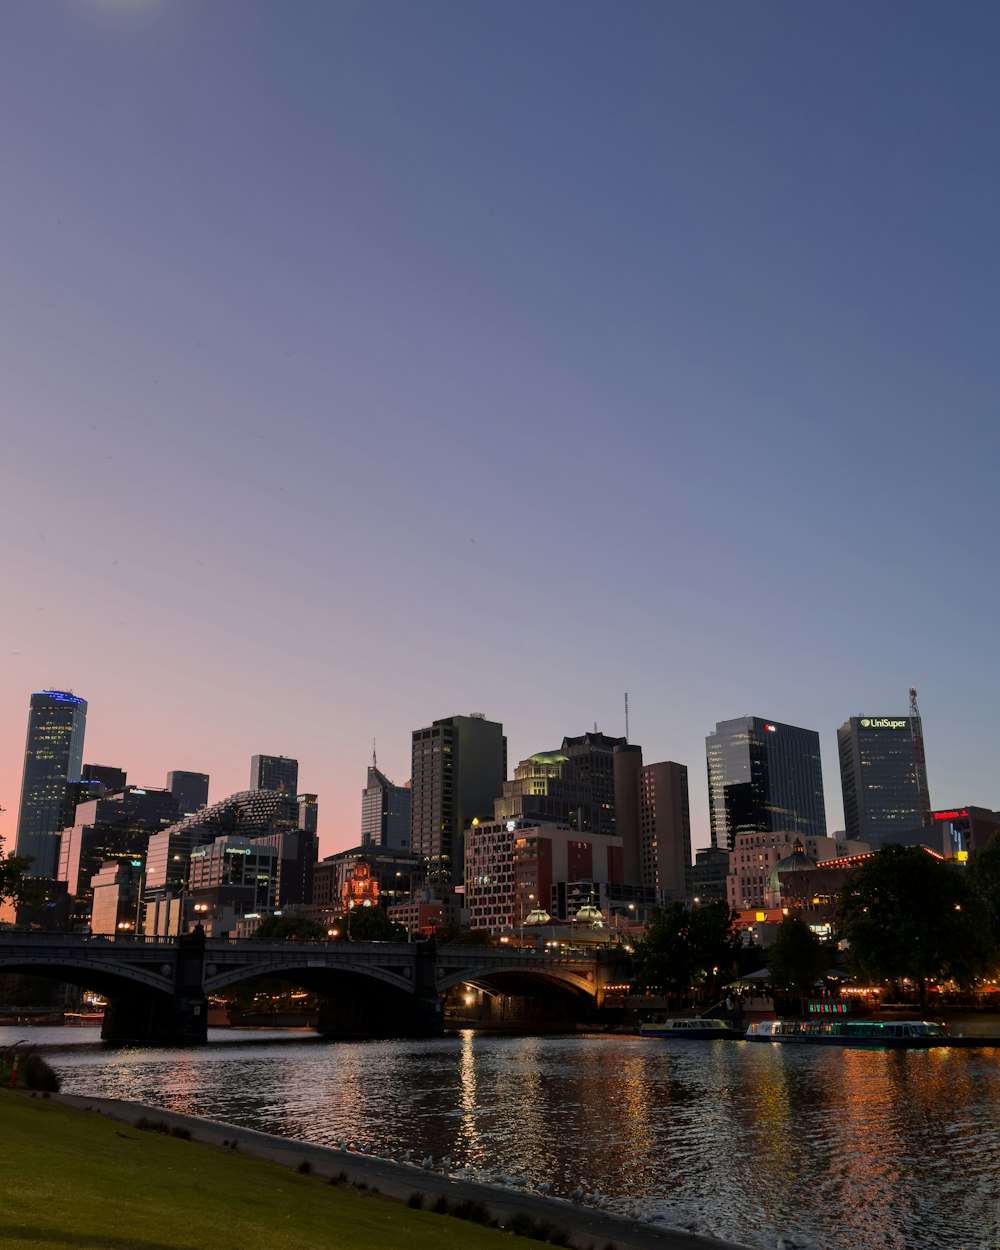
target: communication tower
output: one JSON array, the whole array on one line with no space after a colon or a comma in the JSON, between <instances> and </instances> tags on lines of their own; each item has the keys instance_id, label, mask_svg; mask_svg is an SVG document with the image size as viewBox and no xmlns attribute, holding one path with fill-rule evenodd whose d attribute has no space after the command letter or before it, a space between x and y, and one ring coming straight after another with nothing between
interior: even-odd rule
<instances>
[{"instance_id":1,"label":"communication tower","mask_svg":"<svg viewBox=\"0 0 1000 1250\"><path fill-rule=\"evenodd\" d=\"M909 717L912 754L914 773L917 784L919 805L922 825L926 827L931 824L930 804L922 726L917 700L917 691L915 687L909 687Z\"/></svg>"}]
</instances>

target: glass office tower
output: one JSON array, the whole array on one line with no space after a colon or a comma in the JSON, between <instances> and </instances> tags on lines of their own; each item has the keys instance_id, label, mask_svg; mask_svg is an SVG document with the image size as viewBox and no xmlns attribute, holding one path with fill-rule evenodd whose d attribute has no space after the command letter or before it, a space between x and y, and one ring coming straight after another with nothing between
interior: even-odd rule
<instances>
[{"instance_id":1,"label":"glass office tower","mask_svg":"<svg viewBox=\"0 0 1000 1250\"><path fill-rule=\"evenodd\" d=\"M863 841L878 849L893 842L896 835L921 827L923 817L919 776L926 776L922 732L915 733L910 717L851 717L837 732L846 831L849 838Z\"/></svg>"},{"instance_id":2,"label":"glass office tower","mask_svg":"<svg viewBox=\"0 0 1000 1250\"><path fill-rule=\"evenodd\" d=\"M68 784L81 779L87 701L66 691L48 690L31 694L21 796L16 838L16 854L34 859L28 871L32 876L54 878L58 861L59 838Z\"/></svg>"},{"instance_id":3,"label":"glass office tower","mask_svg":"<svg viewBox=\"0 0 1000 1250\"><path fill-rule=\"evenodd\" d=\"M717 723L715 732L706 738L712 846L731 851L737 834L752 832L774 833L789 832L804 836L826 837L826 824L819 737L817 732L752 716Z\"/></svg>"}]
</instances>

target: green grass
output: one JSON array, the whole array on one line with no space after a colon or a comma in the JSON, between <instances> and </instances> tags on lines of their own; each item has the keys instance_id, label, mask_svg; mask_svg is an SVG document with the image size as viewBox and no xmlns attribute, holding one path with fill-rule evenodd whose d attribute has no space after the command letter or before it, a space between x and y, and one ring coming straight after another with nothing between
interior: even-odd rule
<instances>
[{"instance_id":1,"label":"green grass","mask_svg":"<svg viewBox=\"0 0 1000 1250\"><path fill-rule=\"evenodd\" d=\"M145 1131L42 1098L0 1090L0 1247L33 1250L496 1250L539 1245L504 1233L330 1185L326 1180L226 1150Z\"/></svg>"}]
</instances>

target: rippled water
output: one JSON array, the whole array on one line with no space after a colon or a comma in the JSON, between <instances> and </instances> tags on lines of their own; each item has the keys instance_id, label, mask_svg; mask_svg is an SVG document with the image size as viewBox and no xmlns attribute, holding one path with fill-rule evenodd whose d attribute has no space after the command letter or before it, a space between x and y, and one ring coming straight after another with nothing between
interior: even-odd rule
<instances>
[{"instance_id":1,"label":"rippled water","mask_svg":"<svg viewBox=\"0 0 1000 1250\"><path fill-rule=\"evenodd\" d=\"M312 1141L443 1157L487 1177L501 1173L551 1183L553 1193L567 1195L578 1186L607 1195L611 1208L772 1250L780 1234L816 1250L1000 1250L1000 1050L864 1051L592 1036L503 1038L472 1035L424 1042L323 1043L309 1038L233 1045L232 1034L214 1033L212 1046L196 1051L108 1050L92 1045L59 1048L49 1055L66 1091L131 1099ZM69 1042L66 1030L30 1030L30 1040ZM0 1028L0 1046L16 1032Z\"/></svg>"}]
</instances>

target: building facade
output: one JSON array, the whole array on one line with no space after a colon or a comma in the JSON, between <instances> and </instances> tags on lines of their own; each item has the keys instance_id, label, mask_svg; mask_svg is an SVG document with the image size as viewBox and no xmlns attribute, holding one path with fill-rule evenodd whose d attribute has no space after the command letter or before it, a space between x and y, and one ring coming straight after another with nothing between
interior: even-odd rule
<instances>
[{"instance_id":1,"label":"building facade","mask_svg":"<svg viewBox=\"0 0 1000 1250\"><path fill-rule=\"evenodd\" d=\"M715 732L706 738L712 847L731 850L738 835L745 833L790 833L804 838L826 836L826 823L819 738L815 731L750 716L717 723Z\"/></svg>"},{"instance_id":2,"label":"building facade","mask_svg":"<svg viewBox=\"0 0 1000 1250\"><path fill-rule=\"evenodd\" d=\"M653 888L661 901L682 900L690 896L692 882L691 831L687 767L671 760L642 766L640 777L639 839L640 857L638 884Z\"/></svg>"},{"instance_id":3,"label":"building facade","mask_svg":"<svg viewBox=\"0 0 1000 1250\"><path fill-rule=\"evenodd\" d=\"M91 880L107 862L124 862L141 869L145 867L149 842L153 835L169 827L177 818L176 800L169 791L126 786L122 793L80 804L76 812L76 822L61 834L57 879L66 882L68 893L74 897L73 914L75 921L82 924L89 920L92 899Z\"/></svg>"},{"instance_id":4,"label":"building facade","mask_svg":"<svg viewBox=\"0 0 1000 1250\"><path fill-rule=\"evenodd\" d=\"M891 844L896 836L924 824L921 793L922 778L926 776L922 732L910 717L851 717L837 732L846 832L850 838L867 842L875 849Z\"/></svg>"},{"instance_id":5,"label":"building facade","mask_svg":"<svg viewBox=\"0 0 1000 1250\"><path fill-rule=\"evenodd\" d=\"M554 825L519 826L516 822L487 821L474 824L466 841L465 905L471 929L486 929L495 934L517 930L534 910L551 910L560 901L559 887L569 882L588 882L588 892L597 892L600 886L622 883L622 839L606 835L582 834L575 830Z\"/></svg>"},{"instance_id":6,"label":"building facade","mask_svg":"<svg viewBox=\"0 0 1000 1250\"><path fill-rule=\"evenodd\" d=\"M835 837L799 836L796 832L746 833L737 835L734 847L729 857L730 864L726 882L728 903L736 910L773 907L781 905L772 886L772 874L781 862L796 853L796 848L814 864L865 853L869 850L868 845L851 840Z\"/></svg>"},{"instance_id":7,"label":"building facade","mask_svg":"<svg viewBox=\"0 0 1000 1250\"><path fill-rule=\"evenodd\" d=\"M18 856L31 856L30 875L50 879L55 877L58 861L60 832L66 813L67 784L80 781L81 776L87 708L87 701L67 691L48 690L31 694L15 849Z\"/></svg>"},{"instance_id":8,"label":"building facade","mask_svg":"<svg viewBox=\"0 0 1000 1250\"><path fill-rule=\"evenodd\" d=\"M494 800L501 795L506 773L506 741L501 723L489 721L481 713L438 720L429 727L412 732L411 851L421 857L428 886L446 892L461 884L464 871L464 834L474 818L488 818L493 812Z\"/></svg>"}]
</instances>

